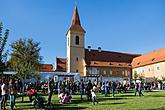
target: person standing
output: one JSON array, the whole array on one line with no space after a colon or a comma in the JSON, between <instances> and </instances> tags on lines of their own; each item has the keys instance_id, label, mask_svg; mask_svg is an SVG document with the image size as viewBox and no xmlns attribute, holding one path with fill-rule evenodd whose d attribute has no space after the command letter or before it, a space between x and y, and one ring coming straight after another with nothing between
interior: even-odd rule
<instances>
[{"instance_id":1,"label":"person standing","mask_svg":"<svg viewBox=\"0 0 165 110\"><path fill-rule=\"evenodd\" d=\"M143 88L143 86L141 82L139 85L138 91L139 89L139 96L144 96L142 92Z\"/></svg>"},{"instance_id":2,"label":"person standing","mask_svg":"<svg viewBox=\"0 0 165 110\"><path fill-rule=\"evenodd\" d=\"M139 86L136 82L135 87L135 97L138 92L139 94L138 88L139 90Z\"/></svg>"},{"instance_id":3,"label":"person standing","mask_svg":"<svg viewBox=\"0 0 165 110\"><path fill-rule=\"evenodd\" d=\"M87 99L88 101L92 101L91 89L93 88L91 81L90 79L87 85Z\"/></svg>"},{"instance_id":4,"label":"person standing","mask_svg":"<svg viewBox=\"0 0 165 110\"><path fill-rule=\"evenodd\" d=\"M95 102L99 103L98 102L96 99L96 94L94 90L92 88L91 92L93 105L95 105Z\"/></svg>"},{"instance_id":5,"label":"person standing","mask_svg":"<svg viewBox=\"0 0 165 110\"><path fill-rule=\"evenodd\" d=\"M15 105L15 100L17 92L16 93L15 81L11 79L9 83L9 90L10 98L10 102L11 110L13 110Z\"/></svg>"},{"instance_id":6,"label":"person standing","mask_svg":"<svg viewBox=\"0 0 165 110\"><path fill-rule=\"evenodd\" d=\"M114 97L115 93L115 82L112 82L111 89L112 87L112 97Z\"/></svg>"},{"instance_id":7,"label":"person standing","mask_svg":"<svg viewBox=\"0 0 165 110\"><path fill-rule=\"evenodd\" d=\"M48 86L48 105L50 105L51 104L51 100L53 91L53 80L50 80Z\"/></svg>"},{"instance_id":8,"label":"person standing","mask_svg":"<svg viewBox=\"0 0 165 110\"><path fill-rule=\"evenodd\" d=\"M105 84L104 82L104 92L105 98L107 96L108 92L108 80Z\"/></svg>"},{"instance_id":9,"label":"person standing","mask_svg":"<svg viewBox=\"0 0 165 110\"><path fill-rule=\"evenodd\" d=\"M80 94L81 100L83 100L84 88L84 84L82 79L81 78L80 87Z\"/></svg>"},{"instance_id":10,"label":"person standing","mask_svg":"<svg viewBox=\"0 0 165 110\"><path fill-rule=\"evenodd\" d=\"M2 109L6 110L6 106L7 98L7 88L6 81L4 80L2 81L1 92L2 97L1 104L1 109Z\"/></svg>"},{"instance_id":11,"label":"person standing","mask_svg":"<svg viewBox=\"0 0 165 110\"><path fill-rule=\"evenodd\" d=\"M0 78L0 88L2 85L2 80ZM2 97L1 94L1 88L0 90L0 101Z\"/></svg>"}]
</instances>

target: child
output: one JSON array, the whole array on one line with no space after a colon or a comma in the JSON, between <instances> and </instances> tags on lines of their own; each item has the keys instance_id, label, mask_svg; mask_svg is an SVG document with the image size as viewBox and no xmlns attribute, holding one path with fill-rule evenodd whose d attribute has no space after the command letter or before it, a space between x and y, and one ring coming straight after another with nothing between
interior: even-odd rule
<instances>
[{"instance_id":1,"label":"child","mask_svg":"<svg viewBox=\"0 0 165 110\"><path fill-rule=\"evenodd\" d=\"M62 103L65 104L70 103L71 102L71 98L73 98L68 94L70 93L66 92L62 100Z\"/></svg>"},{"instance_id":2,"label":"child","mask_svg":"<svg viewBox=\"0 0 165 110\"><path fill-rule=\"evenodd\" d=\"M40 95L36 94L35 98L32 102L32 104L34 107L39 109L40 108L44 108L44 106L45 98L42 96L38 96Z\"/></svg>"},{"instance_id":3,"label":"child","mask_svg":"<svg viewBox=\"0 0 165 110\"><path fill-rule=\"evenodd\" d=\"M58 96L59 100L59 104L60 102L61 104L64 97L64 93L60 93Z\"/></svg>"},{"instance_id":4,"label":"child","mask_svg":"<svg viewBox=\"0 0 165 110\"><path fill-rule=\"evenodd\" d=\"M91 89L92 101L95 106L95 102L99 103L98 102L96 99L96 95L94 91L94 90Z\"/></svg>"}]
</instances>

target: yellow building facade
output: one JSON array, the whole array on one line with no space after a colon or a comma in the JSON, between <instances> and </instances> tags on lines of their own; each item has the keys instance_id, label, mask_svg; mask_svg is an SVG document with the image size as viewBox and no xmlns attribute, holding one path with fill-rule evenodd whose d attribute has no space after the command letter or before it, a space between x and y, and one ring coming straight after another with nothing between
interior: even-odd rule
<instances>
[{"instance_id":1,"label":"yellow building facade","mask_svg":"<svg viewBox=\"0 0 165 110\"><path fill-rule=\"evenodd\" d=\"M131 78L135 78L135 76L146 78L150 79L155 77L160 79L165 76L165 50L164 48L150 53L141 55L139 54L133 54L117 52L109 51L102 50L100 46L98 49L91 49L91 46L88 46L88 48L85 48L85 31L81 25L77 7L76 7L74 11L74 12L71 24L66 34L67 46L67 54L66 58L57 58L57 66L56 71L66 72L69 73L71 72L76 73L80 73L81 76L90 77L95 77L104 78L108 80L110 79L119 80L117 79L124 80L122 79L130 80Z\"/></svg>"},{"instance_id":2,"label":"yellow building facade","mask_svg":"<svg viewBox=\"0 0 165 110\"><path fill-rule=\"evenodd\" d=\"M85 61L84 63L85 53L84 43L85 37L85 32L83 28L81 26L80 20L79 18L78 11L77 7L76 7L74 12L72 22L70 27L67 33L67 70L68 74L70 72L80 73L81 76L84 76L85 74L84 67L85 69Z\"/></svg>"},{"instance_id":3,"label":"yellow building facade","mask_svg":"<svg viewBox=\"0 0 165 110\"><path fill-rule=\"evenodd\" d=\"M137 77L141 77L147 79L151 79L155 78L162 79L164 76L165 78L165 48L161 48L163 49L156 50L152 52L145 54L144 54L141 56L134 58L132 64L132 68L133 78L135 79Z\"/></svg>"}]
</instances>

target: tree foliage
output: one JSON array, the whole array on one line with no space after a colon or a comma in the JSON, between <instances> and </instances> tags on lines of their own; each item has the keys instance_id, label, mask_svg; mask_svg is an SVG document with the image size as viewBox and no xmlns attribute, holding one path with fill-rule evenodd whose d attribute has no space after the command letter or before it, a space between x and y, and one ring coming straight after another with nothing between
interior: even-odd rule
<instances>
[{"instance_id":1,"label":"tree foliage","mask_svg":"<svg viewBox=\"0 0 165 110\"><path fill-rule=\"evenodd\" d=\"M139 76L138 76L140 80L143 80L145 78L144 74L139 74Z\"/></svg>"},{"instance_id":2,"label":"tree foliage","mask_svg":"<svg viewBox=\"0 0 165 110\"><path fill-rule=\"evenodd\" d=\"M162 81L165 81L165 76L162 76Z\"/></svg>"},{"instance_id":3,"label":"tree foliage","mask_svg":"<svg viewBox=\"0 0 165 110\"><path fill-rule=\"evenodd\" d=\"M20 40L16 41L15 42L11 44L12 51L11 55L10 64L11 68L17 72L17 74L16 74L18 78L23 79L28 79L34 76L34 72L35 74L39 68L40 60L41 62L40 50L41 48L39 46L40 43L39 42L35 42L31 39L18 39Z\"/></svg>"},{"instance_id":4,"label":"tree foliage","mask_svg":"<svg viewBox=\"0 0 165 110\"><path fill-rule=\"evenodd\" d=\"M139 77L136 70L135 72L134 70L133 78L136 79Z\"/></svg>"},{"instance_id":5,"label":"tree foliage","mask_svg":"<svg viewBox=\"0 0 165 110\"><path fill-rule=\"evenodd\" d=\"M3 25L1 21L0 23L0 72L3 72L5 68L5 66L7 59L7 51L5 51L5 48L9 33L9 31L10 30L6 29L3 37L3 31L2 33L3 27Z\"/></svg>"}]
</instances>

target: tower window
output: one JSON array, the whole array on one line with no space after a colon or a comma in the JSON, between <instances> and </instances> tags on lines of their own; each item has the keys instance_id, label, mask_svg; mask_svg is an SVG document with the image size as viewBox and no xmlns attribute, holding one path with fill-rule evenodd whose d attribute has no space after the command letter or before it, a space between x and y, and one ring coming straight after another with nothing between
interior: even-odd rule
<instances>
[{"instance_id":1,"label":"tower window","mask_svg":"<svg viewBox=\"0 0 165 110\"><path fill-rule=\"evenodd\" d=\"M76 61L78 61L78 57L76 57Z\"/></svg>"},{"instance_id":2,"label":"tower window","mask_svg":"<svg viewBox=\"0 0 165 110\"><path fill-rule=\"evenodd\" d=\"M68 39L68 47L69 45L69 37Z\"/></svg>"},{"instance_id":3,"label":"tower window","mask_svg":"<svg viewBox=\"0 0 165 110\"><path fill-rule=\"evenodd\" d=\"M75 44L78 45L79 45L79 36L76 36L75 39Z\"/></svg>"},{"instance_id":4,"label":"tower window","mask_svg":"<svg viewBox=\"0 0 165 110\"><path fill-rule=\"evenodd\" d=\"M161 67L157 66L157 70L160 70L160 68Z\"/></svg>"}]
</instances>

